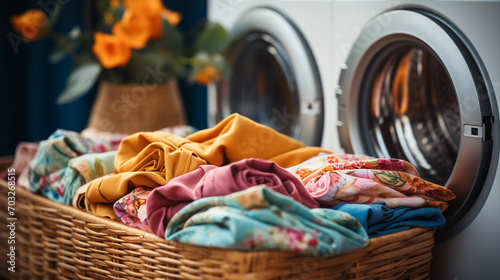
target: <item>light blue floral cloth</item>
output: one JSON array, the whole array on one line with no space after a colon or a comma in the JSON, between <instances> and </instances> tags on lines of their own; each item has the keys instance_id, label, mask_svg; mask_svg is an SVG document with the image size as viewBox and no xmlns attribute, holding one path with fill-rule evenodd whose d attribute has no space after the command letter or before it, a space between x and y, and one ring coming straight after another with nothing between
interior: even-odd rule
<instances>
[{"instance_id":1,"label":"light blue floral cloth","mask_svg":"<svg viewBox=\"0 0 500 280\"><path fill-rule=\"evenodd\" d=\"M319 255L329 255L338 254L363 247L368 244L368 235L359 222L347 213L330 209L310 209L295 201L291 198L276 192L263 185L259 185L225 196L202 198L191 203L178 212L172 219L166 228L165 239L184 243L230 249L249 250L284 250Z\"/></svg>"},{"instance_id":2,"label":"light blue floral cloth","mask_svg":"<svg viewBox=\"0 0 500 280\"><path fill-rule=\"evenodd\" d=\"M108 174L112 171L116 145L124 136L118 135L109 139L91 138L85 138L76 132L58 129L46 140L40 142L38 150L30 164L29 173L29 183L31 192L40 192L49 198L55 201L69 204L72 199L72 195L77 188L92 179ZM81 156L89 154L90 156L82 157Z\"/></svg>"},{"instance_id":3,"label":"light blue floral cloth","mask_svg":"<svg viewBox=\"0 0 500 280\"><path fill-rule=\"evenodd\" d=\"M52 200L69 205L72 201L76 190L81 186L94 179L110 174L114 168L114 159L117 151L110 151L110 152L86 154L70 160L66 168L61 169L55 172L50 175L50 184L42 189L42 194Z\"/></svg>"}]
</instances>

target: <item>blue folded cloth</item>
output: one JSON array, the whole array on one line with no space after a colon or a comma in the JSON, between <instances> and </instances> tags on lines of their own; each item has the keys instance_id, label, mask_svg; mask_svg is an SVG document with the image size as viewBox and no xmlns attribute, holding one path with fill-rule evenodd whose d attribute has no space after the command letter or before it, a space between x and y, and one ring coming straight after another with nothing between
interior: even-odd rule
<instances>
[{"instance_id":1,"label":"blue folded cloth","mask_svg":"<svg viewBox=\"0 0 500 280\"><path fill-rule=\"evenodd\" d=\"M171 220L166 228L165 239L203 246L211 246L229 249L250 250L285 250L324 256L342 253L363 247L368 244L368 236L359 222L347 213L330 209L310 209L289 197L278 193L264 185L249 188L229 195L203 198L192 202L180 210Z\"/></svg>"},{"instance_id":2,"label":"blue folded cloth","mask_svg":"<svg viewBox=\"0 0 500 280\"><path fill-rule=\"evenodd\" d=\"M414 227L439 228L445 225L446 221L440 209L428 207L418 208L413 208L402 206L393 209L386 207L382 201L374 204L365 204L343 203L332 208L332 209L347 212L358 220L367 231L370 238L401 231Z\"/></svg>"}]
</instances>

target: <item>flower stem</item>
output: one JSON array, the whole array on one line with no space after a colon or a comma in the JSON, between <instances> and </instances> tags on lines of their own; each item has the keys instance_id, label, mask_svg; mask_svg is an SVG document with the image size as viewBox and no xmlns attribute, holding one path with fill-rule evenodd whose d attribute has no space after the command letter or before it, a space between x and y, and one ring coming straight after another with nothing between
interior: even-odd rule
<instances>
[{"instance_id":1,"label":"flower stem","mask_svg":"<svg viewBox=\"0 0 500 280\"><path fill-rule=\"evenodd\" d=\"M80 60L78 56L72 49L68 47L68 41L65 37L60 34L55 32L51 30L47 33L48 37L49 37L53 39L59 47L61 47L74 62L76 64L80 64Z\"/></svg>"},{"instance_id":2,"label":"flower stem","mask_svg":"<svg viewBox=\"0 0 500 280\"><path fill-rule=\"evenodd\" d=\"M180 58L179 56L179 60L182 64L189 65L193 65L194 63L193 64L194 59L187 57L181 56Z\"/></svg>"}]
</instances>

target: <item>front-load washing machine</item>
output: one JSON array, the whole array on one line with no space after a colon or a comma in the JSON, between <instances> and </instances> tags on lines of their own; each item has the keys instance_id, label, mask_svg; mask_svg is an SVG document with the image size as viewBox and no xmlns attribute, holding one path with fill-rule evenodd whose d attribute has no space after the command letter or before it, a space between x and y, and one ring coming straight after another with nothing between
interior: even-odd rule
<instances>
[{"instance_id":1,"label":"front-load washing machine","mask_svg":"<svg viewBox=\"0 0 500 280\"><path fill-rule=\"evenodd\" d=\"M383 158L403 158L416 166L422 177L451 189L457 195L444 213L448 224L436 233L430 279L500 279L500 171L499 167L500 127L499 105L500 93L500 1L400 1L335 1L333 10L334 32L333 48L334 74L338 82L335 89L338 98L339 114L338 128L341 146L348 152L371 155Z\"/></svg>"},{"instance_id":2,"label":"front-load washing machine","mask_svg":"<svg viewBox=\"0 0 500 280\"><path fill-rule=\"evenodd\" d=\"M213 125L231 113L237 112L259 122L270 126L278 131L291 136L308 145L319 146L332 150L339 146L335 123L338 113L333 91L332 58L332 1L319 0L307 1L285 0L255 0L251 1L233 0L209 0L208 5L208 18L225 26L229 32L231 42L225 54L231 67L230 79L209 87L208 108L209 125Z\"/></svg>"}]
</instances>

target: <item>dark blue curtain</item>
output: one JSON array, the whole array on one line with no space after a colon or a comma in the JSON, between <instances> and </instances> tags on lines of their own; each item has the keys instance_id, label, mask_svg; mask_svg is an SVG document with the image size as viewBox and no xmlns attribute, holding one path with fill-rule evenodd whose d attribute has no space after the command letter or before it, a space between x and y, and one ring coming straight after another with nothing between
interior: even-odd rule
<instances>
[{"instance_id":1,"label":"dark blue curtain","mask_svg":"<svg viewBox=\"0 0 500 280\"><path fill-rule=\"evenodd\" d=\"M0 33L4 39L0 45L0 155L12 155L17 144L21 141L38 141L46 139L52 132L59 128L75 131L81 131L86 125L90 110L96 91L96 86L85 96L71 103L63 105L58 105L54 102L63 89L67 78L72 67L72 61L68 58L57 64L52 64L47 60L55 44L49 39L31 43L15 45L11 44L8 35L14 32L8 20L10 15L19 15L29 9L37 8L42 9L53 9L54 3L63 3L64 11L54 28L59 33L68 33L76 25L82 26L84 22L84 1L30 0L32 1L0 1ZM181 80L179 84L188 118L188 123L201 129L207 126L206 114L207 110L206 87L189 85ZM206 17L206 2L197 0L186 0L182 1L164 0L165 5L170 9L181 12L184 17L178 27L186 31L191 29Z\"/></svg>"}]
</instances>

